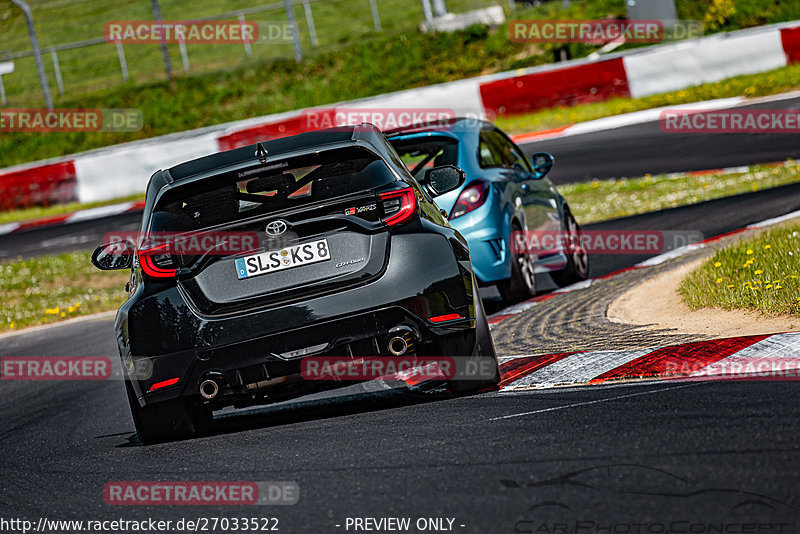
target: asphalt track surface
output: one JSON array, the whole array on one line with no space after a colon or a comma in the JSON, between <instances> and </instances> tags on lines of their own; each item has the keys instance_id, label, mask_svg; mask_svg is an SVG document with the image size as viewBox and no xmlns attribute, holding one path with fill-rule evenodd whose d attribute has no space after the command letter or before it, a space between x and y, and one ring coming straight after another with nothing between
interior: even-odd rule
<instances>
[{"instance_id":1,"label":"asphalt track surface","mask_svg":"<svg viewBox=\"0 0 800 534\"><path fill-rule=\"evenodd\" d=\"M350 396L312 398L264 408L227 420L220 435L146 447L136 440L121 382L111 381L0 382L0 440L4 460L0 464L0 518L99 519L172 519L206 517L278 517L280 532L346 532L347 517L454 518L453 532L487 533L544 532L657 532L715 532L714 528L727 528L729 532L747 532L746 524L759 523L760 532L797 532L800 513L800 445L798 387L797 382L658 382L526 392L490 393L463 398L384 391L367 393L360 385L339 392ZM108 481L195 480L295 481L300 487L300 502L291 506L253 507L195 506L110 506L103 500L103 487ZM800 184L592 226L607 229L692 229L709 236L800 208ZM112 321L106 317L0 338L0 355L33 356L116 356ZM639 256L594 256L594 276L642 261Z\"/></svg>"},{"instance_id":2,"label":"asphalt track surface","mask_svg":"<svg viewBox=\"0 0 800 534\"><path fill-rule=\"evenodd\" d=\"M521 148L528 154L544 151L552 153L556 158L556 163L549 176L554 183L561 184L600 179L641 176L647 173L654 174L723 168L800 158L800 135L787 133L741 134L701 133L664 133L657 120L603 131L543 140L522 144ZM736 109L800 109L800 97L739 107Z\"/></svg>"}]
</instances>

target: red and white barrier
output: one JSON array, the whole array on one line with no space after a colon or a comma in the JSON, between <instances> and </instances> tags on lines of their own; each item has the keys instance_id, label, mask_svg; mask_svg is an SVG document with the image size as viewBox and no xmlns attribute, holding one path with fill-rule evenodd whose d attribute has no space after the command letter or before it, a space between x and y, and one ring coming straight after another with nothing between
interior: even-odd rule
<instances>
[{"instance_id":1,"label":"red and white barrier","mask_svg":"<svg viewBox=\"0 0 800 534\"><path fill-rule=\"evenodd\" d=\"M758 380L800 380L800 332L783 333L715 339L643 350L607 350L524 356L502 357L500 363L501 377L500 390L507 391L542 389L562 386L599 385L624 380ZM530 412L496 418L501 419L526 415Z\"/></svg>"},{"instance_id":2,"label":"red and white barrier","mask_svg":"<svg viewBox=\"0 0 800 534\"><path fill-rule=\"evenodd\" d=\"M737 75L768 71L800 60L800 21L750 29L607 55L597 60L585 59L462 80L387 94L350 102L334 104L330 107L397 109L406 108L446 108L459 115L492 117L496 114L522 113L553 106L565 106L623 96L638 97L680 89ZM72 201L99 201L143 192L152 172L196 157L249 144L261 140L295 134L312 129L304 120L303 110L250 119L166 137L145 140L75 155L55 162L28 165L0 171L0 210L36 204ZM590 126L616 127L614 120ZM562 128L553 135L563 135L568 128ZM568 129L577 134L578 126Z\"/></svg>"},{"instance_id":3,"label":"red and white barrier","mask_svg":"<svg viewBox=\"0 0 800 534\"><path fill-rule=\"evenodd\" d=\"M36 205L58 204L78 200L76 173L73 161L68 160L52 163L26 166L14 168L0 174L0 211Z\"/></svg>"}]
</instances>

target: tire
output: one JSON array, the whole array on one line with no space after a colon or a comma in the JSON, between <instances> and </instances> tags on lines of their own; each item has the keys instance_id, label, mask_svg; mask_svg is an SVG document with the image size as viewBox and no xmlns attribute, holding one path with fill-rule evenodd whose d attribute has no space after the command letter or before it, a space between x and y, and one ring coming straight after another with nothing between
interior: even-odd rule
<instances>
[{"instance_id":1,"label":"tire","mask_svg":"<svg viewBox=\"0 0 800 534\"><path fill-rule=\"evenodd\" d=\"M481 299L476 295L476 324L474 335L473 349L471 356L456 356L456 377L474 375L476 368L480 374L487 374L486 378L479 378L454 379L447 382L448 388L454 395L468 395L489 388L495 388L500 382L500 372L496 354Z\"/></svg>"},{"instance_id":2,"label":"tire","mask_svg":"<svg viewBox=\"0 0 800 534\"><path fill-rule=\"evenodd\" d=\"M578 243L573 248L573 252L567 254L567 264L564 270L560 271L555 271L550 273L551 278L558 286L563 287L586 280L589 273L589 257L586 251L580 244L580 238L581 232L580 227L572 215L567 205L564 205L564 216L562 222L562 230L567 234L571 244Z\"/></svg>"},{"instance_id":3,"label":"tire","mask_svg":"<svg viewBox=\"0 0 800 534\"><path fill-rule=\"evenodd\" d=\"M515 222L511 227L511 235L509 241L508 249L511 261L511 275L509 279L501 281L497 284L497 288L503 300L508 303L513 303L530 298L536 294L536 283L534 271L534 261L530 254L516 254L512 252L511 236L521 231L519 224Z\"/></svg>"},{"instance_id":4,"label":"tire","mask_svg":"<svg viewBox=\"0 0 800 534\"><path fill-rule=\"evenodd\" d=\"M132 416L139 439L143 444L148 444L183 439L202 434L209 433L212 429L213 419L209 411L199 404L186 399L182 397L141 407L129 380L125 379L125 385Z\"/></svg>"}]
</instances>

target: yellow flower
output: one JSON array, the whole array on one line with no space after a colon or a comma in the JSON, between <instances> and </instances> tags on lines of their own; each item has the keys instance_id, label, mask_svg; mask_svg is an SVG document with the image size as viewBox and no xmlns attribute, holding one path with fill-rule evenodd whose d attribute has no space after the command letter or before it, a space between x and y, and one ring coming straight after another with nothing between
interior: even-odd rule
<instances>
[{"instance_id":1,"label":"yellow flower","mask_svg":"<svg viewBox=\"0 0 800 534\"><path fill-rule=\"evenodd\" d=\"M11 322L10 327L10 329L15 329L15 322Z\"/></svg>"},{"instance_id":2,"label":"yellow flower","mask_svg":"<svg viewBox=\"0 0 800 534\"><path fill-rule=\"evenodd\" d=\"M763 270L759 270L761 269L754 271L754 274L759 275L763 273Z\"/></svg>"},{"instance_id":3,"label":"yellow flower","mask_svg":"<svg viewBox=\"0 0 800 534\"><path fill-rule=\"evenodd\" d=\"M765 289L769 289L773 287L772 284L769 284L765 286Z\"/></svg>"},{"instance_id":4,"label":"yellow flower","mask_svg":"<svg viewBox=\"0 0 800 534\"><path fill-rule=\"evenodd\" d=\"M771 247L771 245L767 244L762 247L766 250L770 249Z\"/></svg>"},{"instance_id":5,"label":"yellow flower","mask_svg":"<svg viewBox=\"0 0 800 534\"><path fill-rule=\"evenodd\" d=\"M746 252L747 255L752 255L754 253L752 249L748 249Z\"/></svg>"},{"instance_id":6,"label":"yellow flower","mask_svg":"<svg viewBox=\"0 0 800 534\"><path fill-rule=\"evenodd\" d=\"M720 267L722 265L721 262L717 261L719 262L715 262L714 267Z\"/></svg>"},{"instance_id":7,"label":"yellow flower","mask_svg":"<svg viewBox=\"0 0 800 534\"><path fill-rule=\"evenodd\" d=\"M65 312L61 312L61 317L65 317L66 316Z\"/></svg>"},{"instance_id":8,"label":"yellow flower","mask_svg":"<svg viewBox=\"0 0 800 534\"><path fill-rule=\"evenodd\" d=\"M734 285L732 284L727 286L729 288L734 288Z\"/></svg>"},{"instance_id":9,"label":"yellow flower","mask_svg":"<svg viewBox=\"0 0 800 534\"><path fill-rule=\"evenodd\" d=\"M722 278L718 278L716 281L717 284L720 284L723 280Z\"/></svg>"}]
</instances>

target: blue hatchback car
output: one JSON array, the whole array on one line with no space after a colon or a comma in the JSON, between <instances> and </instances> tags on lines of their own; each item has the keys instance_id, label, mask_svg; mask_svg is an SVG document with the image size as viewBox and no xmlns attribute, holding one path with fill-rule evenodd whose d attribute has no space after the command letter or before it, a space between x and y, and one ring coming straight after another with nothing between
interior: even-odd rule
<instances>
[{"instance_id":1,"label":"blue hatchback car","mask_svg":"<svg viewBox=\"0 0 800 534\"><path fill-rule=\"evenodd\" d=\"M460 188L434 198L436 204L445 211L451 225L468 240L474 271L481 285L496 285L504 301L515 302L536 294L535 273L549 273L556 285L565 286L587 279L589 271L588 255L580 245L580 229L565 200L546 176L553 164L554 158L548 153L533 154L530 161L505 133L487 121L464 118L387 131L385 134L413 175L422 181L426 169L453 164L465 172L466 180ZM523 246L511 247L512 236L523 236L522 231L534 231L536 235L558 235L568 237L556 247L540 250L534 249L529 238Z\"/></svg>"}]
</instances>

